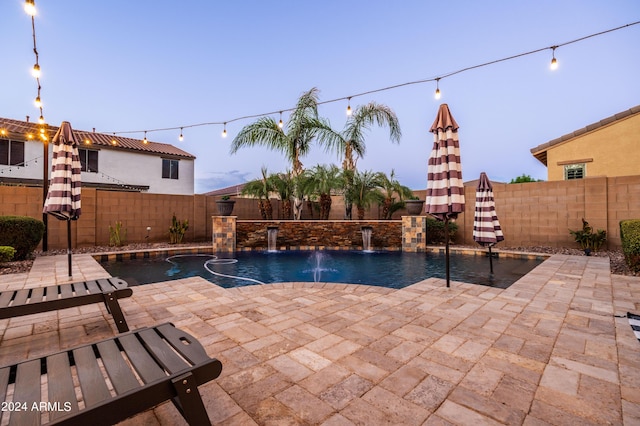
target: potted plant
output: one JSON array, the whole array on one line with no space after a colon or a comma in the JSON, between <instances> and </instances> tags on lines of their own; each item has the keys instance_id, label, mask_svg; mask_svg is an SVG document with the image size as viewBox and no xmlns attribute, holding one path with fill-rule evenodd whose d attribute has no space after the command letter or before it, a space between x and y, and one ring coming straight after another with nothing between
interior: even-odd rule
<instances>
[{"instance_id":1,"label":"potted plant","mask_svg":"<svg viewBox=\"0 0 640 426\"><path fill-rule=\"evenodd\" d=\"M578 242L586 255L589 256L592 251L597 251L606 240L606 231L600 229L593 233L593 229L583 217L582 221L583 225L582 229L577 231L569 230L570 234L574 236L576 242Z\"/></svg>"},{"instance_id":2,"label":"potted plant","mask_svg":"<svg viewBox=\"0 0 640 426\"><path fill-rule=\"evenodd\" d=\"M230 216L233 211L234 206L235 204L235 200L231 200L229 196L227 195L226 195L221 197L221 199L216 201L217 208L220 215L223 216Z\"/></svg>"},{"instance_id":3,"label":"potted plant","mask_svg":"<svg viewBox=\"0 0 640 426\"><path fill-rule=\"evenodd\" d=\"M420 215L423 213L423 209L425 201L418 198L414 196L404 201L407 211L408 215Z\"/></svg>"}]
</instances>

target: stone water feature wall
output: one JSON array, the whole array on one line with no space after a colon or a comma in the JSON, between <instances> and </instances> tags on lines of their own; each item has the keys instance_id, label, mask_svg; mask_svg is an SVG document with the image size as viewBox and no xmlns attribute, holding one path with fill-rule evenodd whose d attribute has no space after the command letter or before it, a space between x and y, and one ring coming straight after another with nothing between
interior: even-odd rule
<instances>
[{"instance_id":1,"label":"stone water feature wall","mask_svg":"<svg viewBox=\"0 0 640 426\"><path fill-rule=\"evenodd\" d=\"M366 226L372 226L372 249L399 250L402 245L402 221L380 221L376 220L354 221L312 221L308 220L300 221L244 221L238 220L236 226L236 242L238 250L247 249L267 249L267 227L274 226L278 228L277 243L278 250L307 250L317 248L346 249L361 250L363 244L361 227Z\"/></svg>"}]
</instances>

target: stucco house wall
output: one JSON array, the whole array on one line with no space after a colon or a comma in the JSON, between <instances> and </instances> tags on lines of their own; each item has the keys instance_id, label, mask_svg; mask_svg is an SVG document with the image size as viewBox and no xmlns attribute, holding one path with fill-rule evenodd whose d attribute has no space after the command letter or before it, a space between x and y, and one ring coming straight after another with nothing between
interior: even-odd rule
<instances>
[{"instance_id":1,"label":"stucco house wall","mask_svg":"<svg viewBox=\"0 0 640 426\"><path fill-rule=\"evenodd\" d=\"M612 177L636 175L640 174L640 106L607 118L591 125L532 149L532 154L547 167L549 181L558 181L565 180L565 165L585 164L584 177L597 177L601 176Z\"/></svg>"}]
</instances>

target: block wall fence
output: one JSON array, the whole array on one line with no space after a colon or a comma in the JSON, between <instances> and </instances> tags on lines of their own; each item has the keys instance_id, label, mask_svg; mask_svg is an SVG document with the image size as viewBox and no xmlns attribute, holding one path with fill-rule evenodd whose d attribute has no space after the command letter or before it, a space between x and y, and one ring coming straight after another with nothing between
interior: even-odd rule
<instances>
[{"instance_id":1,"label":"block wall fence","mask_svg":"<svg viewBox=\"0 0 640 426\"><path fill-rule=\"evenodd\" d=\"M497 247L532 246L577 247L568 230L581 228L581 218L585 218L594 228L606 229L608 237L607 244L609 248L620 248L619 221L640 218L640 176L620 177L592 177L580 180L510 184L494 184L496 209L506 240ZM109 227L119 221L127 232L126 243L169 242L169 228L173 213L180 220L189 220L189 227L184 238L185 242L213 241L212 217L218 215L214 197L199 195L172 195L109 191L84 188L82 192L82 215L72 226L73 247L109 245ZM42 187L0 186L0 215L22 215L42 219ZM457 220L459 227L457 243L472 245L475 187L465 187L466 210ZM48 249L61 249L66 247L66 228L64 222L48 217ZM240 220L260 220L256 200L237 199L233 213ZM340 197L334 197L330 220L342 220L344 213L344 206ZM365 220L380 220L380 208L374 206L365 214ZM272 199L275 220L281 218L281 203ZM407 212L402 209L394 214L394 219L400 220ZM421 199L425 198L425 190L413 191ZM311 218L306 208L302 218Z\"/></svg>"}]
</instances>

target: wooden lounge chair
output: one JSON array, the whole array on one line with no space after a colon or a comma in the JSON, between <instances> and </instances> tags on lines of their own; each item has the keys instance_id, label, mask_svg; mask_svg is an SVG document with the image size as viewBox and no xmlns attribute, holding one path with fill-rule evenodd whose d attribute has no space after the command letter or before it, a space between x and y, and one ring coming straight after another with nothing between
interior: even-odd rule
<instances>
[{"instance_id":1,"label":"wooden lounge chair","mask_svg":"<svg viewBox=\"0 0 640 426\"><path fill-rule=\"evenodd\" d=\"M168 323L161 325L120 334L112 338L9 366L0 367L0 398L7 409L0 410L0 415L9 416L9 425L63 424L68 425L110 425L123 420L171 399L190 425L209 425L210 421L198 390L198 386L218 377L223 369L220 361L207 355L202 345L192 336ZM79 384L79 389L75 388L74 381Z\"/></svg>"},{"instance_id":2,"label":"wooden lounge chair","mask_svg":"<svg viewBox=\"0 0 640 426\"><path fill-rule=\"evenodd\" d=\"M129 331L127 324L117 299L132 296L132 290L124 280L117 278L107 278L90 281L56 285L51 286L17 290L0 291L0 319L45 312L96 303L104 302L107 309L113 317L119 332Z\"/></svg>"}]
</instances>

